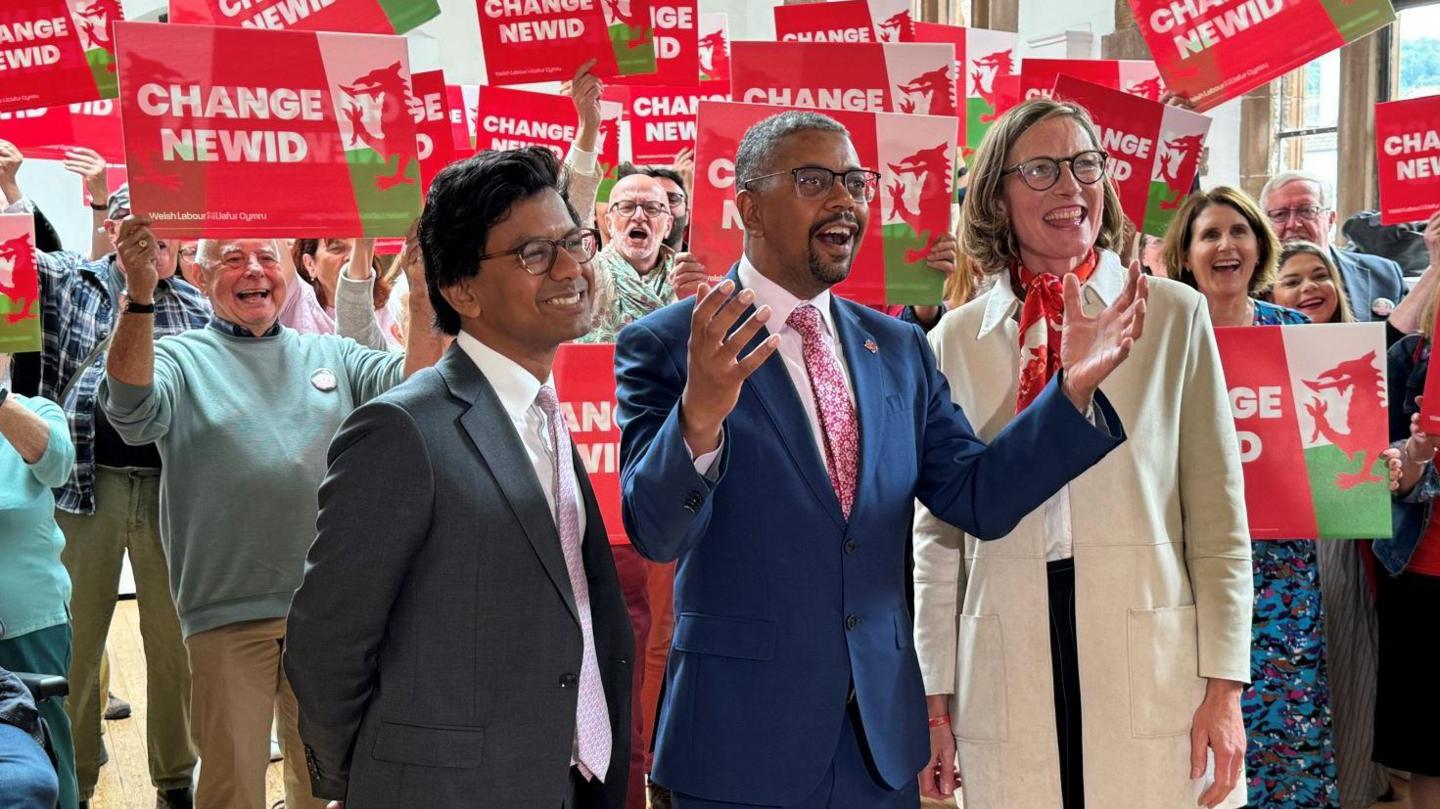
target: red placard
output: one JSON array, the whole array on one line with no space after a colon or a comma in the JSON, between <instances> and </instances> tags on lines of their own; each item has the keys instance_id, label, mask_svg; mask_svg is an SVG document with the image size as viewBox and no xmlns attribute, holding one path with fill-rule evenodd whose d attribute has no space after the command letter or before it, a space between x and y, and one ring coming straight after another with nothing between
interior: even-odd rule
<instances>
[{"instance_id":1,"label":"red placard","mask_svg":"<svg viewBox=\"0 0 1440 809\"><path fill-rule=\"evenodd\" d=\"M111 99L100 99L64 106L0 113L0 135L17 146L27 158L61 160L66 151L76 146L82 146L95 150L110 164L124 163L124 150L118 101Z\"/></svg>"},{"instance_id":2,"label":"red placard","mask_svg":"<svg viewBox=\"0 0 1440 809\"><path fill-rule=\"evenodd\" d=\"M128 182L128 172L126 168L122 166L106 166L106 187L112 193ZM88 206L96 202L90 192L88 184L82 182L82 203ZM106 198L98 201L102 203L107 202Z\"/></svg>"},{"instance_id":3,"label":"red placard","mask_svg":"<svg viewBox=\"0 0 1440 809\"><path fill-rule=\"evenodd\" d=\"M507 87L478 87L478 101L474 118L475 150L510 149L531 145L548 147L563 159L576 135L578 120L573 103L568 97L506 88ZM598 162L603 174L607 174L619 164L618 123L622 107L619 103L604 101L598 147L599 153Z\"/></svg>"},{"instance_id":4,"label":"red placard","mask_svg":"<svg viewBox=\"0 0 1440 809\"><path fill-rule=\"evenodd\" d=\"M0 214L0 354L9 354L38 351L42 349L40 288L35 252L34 217L30 214Z\"/></svg>"},{"instance_id":5,"label":"red placard","mask_svg":"<svg viewBox=\"0 0 1440 809\"><path fill-rule=\"evenodd\" d=\"M732 97L739 102L831 110L838 109L959 116L955 92L953 46L942 44L851 44L741 41L732 44Z\"/></svg>"},{"instance_id":6,"label":"red placard","mask_svg":"<svg viewBox=\"0 0 1440 809\"><path fill-rule=\"evenodd\" d=\"M611 545L628 545L629 541L624 528L621 510L620 461L620 435L614 366L614 344L562 344L557 351L552 368L557 396L574 444L589 477Z\"/></svg>"},{"instance_id":7,"label":"red placard","mask_svg":"<svg viewBox=\"0 0 1440 809\"><path fill-rule=\"evenodd\" d=\"M0 8L0 111L49 107L102 98L113 98L116 94L113 25L124 18L119 0L6 0Z\"/></svg>"},{"instance_id":8,"label":"red placard","mask_svg":"<svg viewBox=\"0 0 1440 809\"><path fill-rule=\"evenodd\" d=\"M915 38L909 0L836 0L832 2L774 6L774 15L777 40L784 42L912 42Z\"/></svg>"},{"instance_id":9,"label":"red placard","mask_svg":"<svg viewBox=\"0 0 1440 809\"><path fill-rule=\"evenodd\" d=\"M185 238L199 236L272 236L279 233L301 237L404 236L420 209L420 187L405 40L398 37L126 22L117 25L122 81L121 101L133 211L151 216L157 235ZM216 60L215 53L285 54L285 58Z\"/></svg>"},{"instance_id":10,"label":"red placard","mask_svg":"<svg viewBox=\"0 0 1440 809\"><path fill-rule=\"evenodd\" d=\"M412 110L415 122L417 143L417 156L420 166L421 195L426 194L435 175L456 158L451 128L451 118L448 94L442 69L413 74L412 79L412 89L415 103Z\"/></svg>"},{"instance_id":11,"label":"red placard","mask_svg":"<svg viewBox=\"0 0 1440 809\"><path fill-rule=\"evenodd\" d=\"M447 85L446 89L453 143L457 156L472 154L475 150L475 112L478 101L478 85Z\"/></svg>"},{"instance_id":12,"label":"red placard","mask_svg":"<svg viewBox=\"0 0 1440 809\"><path fill-rule=\"evenodd\" d=\"M477 0L480 30L490 85L506 85L570 79L583 62L593 58L597 60L590 73L600 77L655 73L656 58L651 15L651 0L569 0L560 3L543 0Z\"/></svg>"},{"instance_id":13,"label":"red placard","mask_svg":"<svg viewBox=\"0 0 1440 809\"><path fill-rule=\"evenodd\" d=\"M722 82L711 82L699 87L638 87L626 88L626 116L630 124L632 161L637 164L670 164L681 149L694 147L697 108L701 100L729 101L730 95Z\"/></svg>"},{"instance_id":14,"label":"red placard","mask_svg":"<svg viewBox=\"0 0 1440 809\"><path fill-rule=\"evenodd\" d=\"M1153 62L1141 60L1110 60L1024 59L1021 65L1021 100L1052 97L1056 81L1062 77L1081 80L1157 102L1164 96L1165 88L1158 69Z\"/></svg>"},{"instance_id":15,"label":"red placard","mask_svg":"<svg viewBox=\"0 0 1440 809\"><path fill-rule=\"evenodd\" d=\"M722 12L707 12L699 15L697 50L699 79L702 83L709 81L722 81L728 83L730 79L729 52L730 44L728 21L728 15Z\"/></svg>"},{"instance_id":16,"label":"red placard","mask_svg":"<svg viewBox=\"0 0 1440 809\"><path fill-rule=\"evenodd\" d=\"M697 0L652 0L651 15L653 26L657 69L653 75L613 76L609 84L687 87L699 82L698 21Z\"/></svg>"},{"instance_id":17,"label":"red placard","mask_svg":"<svg viewBox=\"0 0 1440 809\"><path fill-rule=\"evenodd\" d=\"M390 34L404 33L437 16L441 12L436 0L169 0L170 23L234 26L274 30L295 30Z\"/></svg>"},{"instance_id":18,"label":"red placard","mask_svg":"<svg viewBox=\"0 0 1440 809\"><path fill-rule=\"evenodd\" d=\"M1215 0L1131 0L1133 15L1167 84L1176 94L1188 98L1199 111L1208 110L1303 65L1324 54L1394 21L1395 17L1389 0L1244 0L1238 3Z\"/></svg>"},{"instance_id":19,"label":"red placard","mask_svg":"<svg viewBox=\"0 0 1440 809\"><path fill-rule=\"evenodd\" d=\"M1425 222L1440 209L1440 94L1377 104L1375 110L1375 136L1377 151L1382 223Z\"/></svg>"},{"instance_id":20,"label":"red placard","mask_svg":"<svg viewBox=\"0 0 1440 809\"><path fill-rule=\"evenodd\" d=\"M934 242L949 229L954 176L953 167L957 132L954 118L841 110L826 112L847 128L861 165L881 172L880 192L871 204L869 220L855 255L848 279L835 287L837 293L866 304L937 303L944 279L923 262ZM774 106L705 101L700 104L690 250L716 274L731 266L741 254L743 228L735 201L734 153L742 136L751 125L788 108Z\"/></svg>"}]
</instances>

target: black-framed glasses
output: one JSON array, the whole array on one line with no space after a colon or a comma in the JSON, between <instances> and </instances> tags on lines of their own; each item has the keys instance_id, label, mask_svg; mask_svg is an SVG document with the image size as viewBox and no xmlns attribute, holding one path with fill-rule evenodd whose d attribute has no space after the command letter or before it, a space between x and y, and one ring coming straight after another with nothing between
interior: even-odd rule
<instances>
[{"instance_id":1,"label":"black-framed glasses","mask_svg":"<svg viewBox=\"0 0 1440 809\"><path fill-rule=\"evenodd\" d=\"M671 212L668 204L652 201L638 203L632 200L624 200L610 204L608 210L625 217L631 217L638 209L643 211L647 217L654 218Z\"/></svg>"},{"instance_id":2,"label":"black-framed glasses","mask_svg":"<svg viewBox=\"0 0 1440 809\"><path fill-rule=\"evenodd\" d=\"M1288 222L1293 216L1303 221L1316 221L1328 209L1315 205L1306 205L1297 207L1273 209L1265 212L1267 217L1273 224L1282 225Z\"/></svg>"},{"instance_id":3,"label":"black-framed glasses","mask_svg":"<svg viewBox=\"0 0 1440 809\"><path fill-rule=\"evenodd\" d=\"M1045 156L1032 158L1002 171L1002 176L1013 173L1018 174L1024 183L1034 191L1046 191L1055 185L1061 177L1061 164L1069 164L1070 170L1077 182L1086 185L1094 184L1105 176L1108 154L1099 150L1086 150L1066 158L1056 158Z\"/></svg>"},{"instance_id":4,"label":"black-framed glasses","mask_svg":"<svg viewBox=\"0 0 1440 809\"><path fill-rule=\"evenodd\" d=\"M564 249L578 264L585 264L593 259L598 249L600 238L599 230L586 228L576 230L559 239L536 238L526 241L516 249L481 255L478 261L515 255L521 269L532 275L543 276L552 271L560 249Z\"/></svg>"},{"instance_id":5,"label":"black-framed glasses","mask_svg":"<svg viewBox=\"0 0 1440 809\"><path fill-rule=\"evenodd\" d=\"M804 199L818 199L828 195L837 180L842 180L845 189L856 202L869 203L875 198L881 174L865 169L851 169L843 171L835 171L821 166L803 166L786 171L776 172L747 179L740 186L748 190L753 183L773 177L789 174L793 176L794 187L798 196Z\"/></svg>"},{"instance_id":6,"label":"black-framed glasses","mask_svg":"<svg viewBox=\"0 0 1440 809\"><path fill-rule=\"evenodd\" d=\"M688 201L684 193L676 192L667 193L667 202L672 209L678 206L683 205Z\"/></svg>"}]
</instances>

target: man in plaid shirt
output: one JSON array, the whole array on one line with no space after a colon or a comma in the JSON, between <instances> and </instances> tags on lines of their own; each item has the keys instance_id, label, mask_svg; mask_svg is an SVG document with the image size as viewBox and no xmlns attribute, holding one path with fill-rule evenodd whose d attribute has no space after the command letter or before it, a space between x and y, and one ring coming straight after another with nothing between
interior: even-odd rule
<instances>
[{"instance_id":1,"label":"man in plaid shirt","mask_svg":"<svg viewBox=\"0 0 1440 809\"><path fill-rule=\"evenodd\" d=\"M43 357L41 367L41 395L60 404L68 415L77 458L71 478L57 494L57 520L67 540L62 557L72 579L72 659L67 707L73 725L78 786L82 809L95 789L102 754L100 724L107 695L100 682L100 664L117 596L122 559L128 550L135 581L147 666L147 740L151 779L157 791L157 809L191 808L190 788L196 755L190 740L189 715L190 675L159 533L160 458L153 445L134 447L125 445L96 404L96 391L105 373L105 349L123 306L124 279L112 253L95 261L73 252L37 253L42 295ZM201 292L175 275L177 259L174 243L160 243L162 276L154 297L156 337L206 327L212 310ZM1 143L0 194L9 205L5 213L32 212L35 206L22 195L15 178L22 158L10 144ZM108 198L105 228L112 240L119 222L130 215L128 187L123 186Z\"/></svg>"}]
</instances>

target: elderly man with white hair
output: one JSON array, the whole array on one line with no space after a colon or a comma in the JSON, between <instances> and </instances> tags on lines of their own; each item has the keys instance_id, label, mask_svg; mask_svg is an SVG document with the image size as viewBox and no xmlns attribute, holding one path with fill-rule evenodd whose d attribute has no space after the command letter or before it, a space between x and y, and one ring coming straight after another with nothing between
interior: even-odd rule
<instances>
[{"instance_id":1,"label":"elderly man with white hair","mask_svg":"<svg viewBox=\"0 0 1440 809\"><path fill-rule=\"evenodd\" d=\"M1262 187L1260 204L1281 242L1296 240L1309 241L1329 251L1339 269L1355 318L1361 321L1388 322L1400 332L1407 333L1418 330L1418 312L1407 307L1396 317L1392 316L1406 291L1403 273L1397 263L1384 257L1335 248L1332 241L1337 215L1334 207L1335 193L1332 185L1322 177L1308 172L1290 171L1275 175Z\"/></svg>"},{"instance_id":2,"label":"elderly man with white hair","mask_svg":"<svg viewBox=\"0 0 1440 809\"><path fill-rule=\"evenodd\" d=\"M159 245L145 217L131 217L121 225L116 241L117 259L125 275L125 303L108 357L99 401L122 438L129 443L155 442L164 460L161 482L161 534L192 673L192 732L203 763L195 803L208 809L253 809L264 806L271 720L278 710L284 747L286 807L324 807L312 794L298 731L295 700L280 666L286 615L315 532L318 488L327 468L326 449L342 421L359 405L402 381L409 373L434 362L442 350L441 338L423 325L433 320L426 295L410 296L412 323L405 356L368 349L339 336L299 333L277 322L288 290L281 274L279 245L271 239L212 239L200 241L196 257L215 316L207 328L155 340L152 332Z\"/></svg>"}]
</instances>

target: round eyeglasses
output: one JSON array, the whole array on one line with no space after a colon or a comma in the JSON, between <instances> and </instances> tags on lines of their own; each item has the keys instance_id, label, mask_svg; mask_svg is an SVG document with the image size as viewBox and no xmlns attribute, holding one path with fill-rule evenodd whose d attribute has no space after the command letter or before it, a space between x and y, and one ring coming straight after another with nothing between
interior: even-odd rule
<instances>
[{"instance_id":1,"label":"round eyeglasses","mask_svg":"<svg viewBox=\"0 0 1440 809\"><path fill-rule=\"evenodd\" d=\"M842 181L844 188L857 203L871 203L877 193L880 176L879 172L863 169L851 169L843 171L835 171L828 168L815 166L805 166L792 169L787 172L776 172L747 179L740 186L748 190L751 184L769 178L791 173L796 194L803 199L818 199L828 195L837 180Z\"/></svg>"},{"instance_id":2,"label":"round eyeglasses","mask_svg":"<svg viewBox=\"0 0 1440 809\"><path fill-rule=\"evenodd\" d=\"M668 204L651 201L640 203L630 200L624 200L610 204L608 210L627 218L633 215L637 209L642 210L647 217L654 218L671 212Z\"/></svg>"},{"instance_id":3,"label":"round eyeglasses","mask_svg":"<svg viewBox=\"0 0 1440 809\"><path fill-rule=\"evenodd\" d=\"M597 229L579 229L559 239L536 238L527 241L516 249L481 255L478 261L515 255L522 270L538 277L552 272L560 249L564 249L578 264L585 264L594 259L601 238Z\"/></svg>"},{"instance_id":4,"label":"round eyeglasses","mask_svg":"<svg viewBox=\"0 0 1440 809\"><path fill-rule=\"evenodd\" d=\"M1061 176L1061 164L1069 164L1071 172L1077 182L1086 185L1094 184L1105 176L1108 156L1105 152L1097 150L1087 150L1066 158L1055 158L1044 156L1029 159L1003 171L1002 176L1013 173L1018 174L1024 183L1033 190L1046 191L1055 186Z\"/></svg>"}]
</instances>

